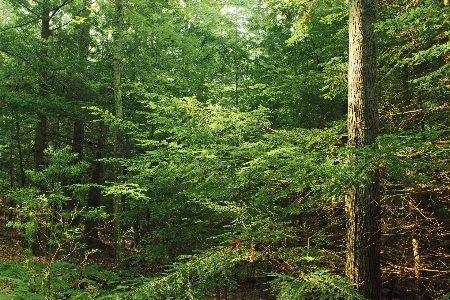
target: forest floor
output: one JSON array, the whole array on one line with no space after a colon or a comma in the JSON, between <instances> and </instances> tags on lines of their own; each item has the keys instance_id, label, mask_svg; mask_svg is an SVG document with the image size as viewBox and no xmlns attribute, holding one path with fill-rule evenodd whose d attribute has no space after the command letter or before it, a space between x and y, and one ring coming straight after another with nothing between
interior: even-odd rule
<instances>
[{"instance_id":1,"label":"forest floor","mask_svg":"<svg viewBox=\"0 0 450 300\"><path fill-rule=\"evenodd\" d=\"M2 210L2 206L0 201L0 262L12 263L10 262L25 263L29 258L34 262L45 262L45 258L36 256L28 257L25 253L26 245L25 236L23 232L7 225L9 216L8 211ZM209 300L215 300L219 299L224 300L271 300L275 299L268 290L269 286L262 281L255 281L251 282L239 282L239 286L237 289L228 291L223 287L216 290L216 295L206 298ZM101 237L103 247L95 253L83 256L84 255L73 256L63 259L77 266L84 265L97 264L107 270L113 270L114 264L114 254L112 246L112 240L110 234L102 234ZM394 297L392 295L383 297L382 299L400 299L404 300L417 299L411 289L414 282L414 278L406 279L408 274L401 276L396 279L395 273L389 272L387 262L384 262L384 281L383 287L384 292L397 289L400 291L400 296ZM145 266L136 271L140 274L150 276L155 270L154 266L145 268ZM388 281L400 281L395 285L406 285L400 288L390 287ZM447 289L441 285L433 288L434 292L430 293L436 295L439 289ZM428 288L432 288L431 283L424 278L424 283L427 283ZM422 299L440 299L432 297L425 297ZM388 260L393 260L391 256ZM443 294L442 290L439 294ZM152 271L147 269L154 269Z\"/></svg>"},{"instance_id":2,"label":"forest floor","mask_svg":"<svg viewBox=\"0 0 450 300\"><path fill-rule=\"evenodd\" d=\"M0 261L10 262L14 261L23 262L25 261L25 256L23 252L23 248L25 239L24 235L19 231L11 227L6 226L8 222L6 216L2 215L0 218Z\"/></svg>"},{"instance_id":3,"label":"forest floor","mask_svg":"<svg viewBox=\"0 0 450 300\"><path fill-rule=\"evenodd\" d=\"M7 225L8 221L8 213L0 210L0 262L5 262L7 263L16 262L21 264L30 259L34 262L45 262L45 258L36 256L28 257L24 252L26 245L25 236L23 232ZM216 289L216 295L207 298L210 300L220 299L225 300L274 300L275 298L267 291L268 287L264 282L242 282L237 289L228 291L224 288ZM109 245L108 236L102 236L105 247L97 252L86 257L82 260L82 264L93 264L95 263L108 270L113 270L114 260L111 246ZM80 264L80 258L68 258L69 262L76 265ZM145 270L140 270L145 274Z\"/></svg>"},{"instance_id":4,"label":"forest floor","mask_svg":"<svg viewBox=\"0 0 450 300\"><path fill-rule=\"evenodd\" d=\"M7 225L9 221L8 216L3 213L0 216L0 261L7 262L12 262L16 261L19 263L23 263L28 259L24 251L26 249L25 236L24 232ZM85 257L84 264L89 263L96 263L106 269L112 270L114 265L113 255L110 248L106 243L105 247L96 253L89 255L89 257ZM32 256L31 259L35 262L45 262L45 258L37 256ZM66 259L71 263L78 264L81 260L68 257L70 258Z\"/></svg>"},{"instance_id":5,"label":"forest floor","mask_svg":"<svg viewBox=\"0 0 450 300\"><path fill-rule=\"evenodd\" d=\"M26 255L24 250L26 246L25 236L23 232L7 225L9 216L9 211L5 209L0 209L0 258L0 262L10 262L25 263L29 258L34 262L45 262L45 258L36 256L30 257ZM225 288L216 289L215 294L206 299L210 300L271 300L275 299L268 290L269 286L262 281L258 280L251 282L240 282L238 288L230 291ZM102 234L100 237L102 241L102 247L97 252L87 255L84 258L74 255L62 259L78 266L84 265L97 264L107 270L113 270L114 264L114 252L111 245L112 239L109 234ZM409 293L405 293L400 297L383 297L383 299L400 299L404 300L415 299L415 297ZM151 275L149 269L148 271L145 266L136 271L143 275ZM384 286L387 286L385 281ZM0 202L0 208L2 207Z\"/></svg>"}]
</instances>

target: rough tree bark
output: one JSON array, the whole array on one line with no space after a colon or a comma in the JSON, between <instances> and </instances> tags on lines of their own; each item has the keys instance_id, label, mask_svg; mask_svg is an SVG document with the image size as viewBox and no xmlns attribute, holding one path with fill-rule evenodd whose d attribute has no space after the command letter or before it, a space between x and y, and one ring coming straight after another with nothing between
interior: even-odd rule
<instances>
[{"instance_id":1,"label":"rough tree bark","mask_svg":"<svg viewBox=\"0 0 450 300\"><path fill-rule=\"evenodd\" d=\"M376 19L376 0L350 0L349 37L349 62L348 85L348 146L361 148L374 143L378 133L378 111L376 87L376 37L374 31L374 23ZM370 299L380 299L381 280L380 261L380 240L381 234L379 196L379 173L374 169L369 176L371 180L365 186L351 187L346 196L347 232L346 267L346 276L355 283L360 294ZM354 156L348 159L359 159Z\"/></svg>"}]
</instances>

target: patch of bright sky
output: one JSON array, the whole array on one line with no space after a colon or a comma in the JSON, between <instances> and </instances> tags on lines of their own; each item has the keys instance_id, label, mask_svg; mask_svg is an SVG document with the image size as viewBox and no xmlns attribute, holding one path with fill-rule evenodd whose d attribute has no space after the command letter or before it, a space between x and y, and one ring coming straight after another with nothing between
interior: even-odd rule
<instances>
[{"instance_id":1,"label":"patch of bright sky","mask_svg":"<svg viewBox=\"0 0 450 300\"><path fill-rule=\"evenodd\" d=\"M6 24L10 21L12 20L11 13L12 10L11 9L4 1L0 1L0 23L2 24Z\"/></svg>"},{"instance_id":2,"label":"patch of bright sky","mask_svg":"<svg viewBox=\"0 0 450 300\"><path fill-rule=\"evenodd\" d=\"M221 12L225 15L229 15L231 20L236 24L236 27L239 32L243 33L247 33L248 31L248 20L251 16L251 11L248 10L242 7L240 7L233 5L225 5L221 10Z\"/></svg>"}]
</instances>

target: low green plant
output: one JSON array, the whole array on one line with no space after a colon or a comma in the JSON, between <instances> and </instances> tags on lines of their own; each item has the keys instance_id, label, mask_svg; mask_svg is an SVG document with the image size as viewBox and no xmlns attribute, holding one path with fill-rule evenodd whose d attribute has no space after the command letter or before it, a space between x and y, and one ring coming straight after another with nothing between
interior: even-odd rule
<instances>
[{"instance_id":1,"label":"low green plant","mask_svg":"<svg viewBox=\"0 0 450 300\"><path fill-rule=\"evenodd\" d=\"M44 297L30 288L30 278L26 268L22 265L16 262L0 262L0 299L5 299L20 300L24 299L39 300L44 299Z\"/></svg>"},{"instance_id":2,"label":"low green plant","mask_svg":"<svg viewBox=\"0 0 450 300\"><path fill-rule=\"evenodd\" d=\"M208 295L213 294L216 287L227 287L233 289L238 285L235 275L235 266L249 255L248 251L240 249L232 249L229 247L218 247L207 251L203 251L192 255L186 255L180 256L178 261L173 264L166 274L162 276L152 278L132 293L132 298L137 300L142 299L203 299Z\"/></svg>"},{"instance_id":3,"label":"low green plant","mask_svg":"<svg viewBox=\"0 0 450 300\"><path fill-rule=\"evenodd\" d=\"M46 276L48 266L44 263L30 262L23 264L15 262L0 262L0 299L24 300L61 299L126 299L129 292L134 286L140 284L139 278L125 277L119 277L116 273L104 269L97 264L82 266L82 267L66 262L57 262L52 265L51 285L52 289L50 295L45 295L40 285Z\"/></svg>"},{"instance_id":4,"label":"low green plant","mask_svg":"<svg viewBox=\"0 0 450 300\"><path fill-rule=\"evenodd\" d=\"M358 299L363 300L365 298L358 294L350 281L343 277L336 275L330 274L329 270L321 268L315 268L309 272L297 274L297 277L291 274L287 275L281 274L272 274L275 278L271 283L271 287L277 294L277 300L306 299L317 299L321 300L332 299L343 299L354 300Z\"/></svg>"}]
</instances>

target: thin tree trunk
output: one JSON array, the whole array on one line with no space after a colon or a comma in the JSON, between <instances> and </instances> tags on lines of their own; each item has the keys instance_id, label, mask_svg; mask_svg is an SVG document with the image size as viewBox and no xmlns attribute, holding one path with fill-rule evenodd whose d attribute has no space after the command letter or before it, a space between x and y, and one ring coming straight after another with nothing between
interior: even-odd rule
<instances>
[{"instance_id":1,"label":"thin tree trunk","mask_svg":"<svg viewBox=\"0 0 450 300\"><path fill-rule=\"evenodd\" d=\"M26 178L25 173L23 161L23 154L20 136L20 125L18 121L15 122L16 128L16 139L19 158L19 170L20 176L21 182L20 180L21 187L25 187L26 182Z\"/></svg>"},{"instance_id":2,"label":"thin tree trunk","mask_svg":"<svg viewBox=\"0 0 450 300\"><path fill-rule=\"evenodd\" d=\"M234 51L233 60L234 58L235 84L235 105L238 106L239 104L239 74L238 67L239 69L238 62L238 58L237 51ZM238 29L238 9L236 6L235 11L235 36L236 42L238 39L239 32Z\"/></svg>"},{"instance_id":3,"label":"thin tree trunk","mask_svg":"<svg viewBox=\"0 0 450 300\"><path fill-rule=\"evenodd\" d=\"M46 116L42 110L37 113L38 121L35 132L34 145L34 168L38 169L42 166L44 158L44 154L47 144L47 133L48 121ZM41 39L43 43L42 54L42 60L46 61L48 53L48 40L51 36L50 23L50 10L48 1L46 0L42 4L41 27ZM42 232L44 228L38 228L36 235L32 243L31 248L33 254L38 256L43 255L48 252L47 245L48 235L46 232ZM41 79L39 85L39 95L42 99L48 95L49 85L49 77L48 66L44 66L41 72ZM45 192L46 187L39 184L39 189L43 192Z\"/></svg>"},{"instance_id":4,"label":"thin tree trunk","mask_svg":"<svg viewBox=\"0 0 450 300\"><path fill-rule=\"evenodd\" d=\"M80 16L87 19L80 25L79 32L79 56L81 68L81 72L83 73L87 71L87 57L89 52L90 36L90 31L91 27L89 18L92 4L92 0L83 0L83 5L84 9L80 12ZM77 116L73 124L73 144L72 148L73 152L78 154L78 160L81 160L83 157L83 147L85 135L85 125L83 120L81 116Z\"/></svg>"},{"instance_id":5,"label":"thin tree trunk","mask_svg":"<svg viewBox=\"0 0 450 300\"><path fill-rule=\"evenodd\" d=\"M423 299L423 291L421 279L421 272L420 270L421 266L420 253L419 246L419 242L416 238L412 238L412 247L414 258L414 264L415 284L415 289L416 299L419 300Z\"/></svg>"},{"instance_id":6,"label":"thin tree trunk","mask_svg":"<svg viewBox=\"0 0 450 300\"><path fill-rule=\"evenodd\" d=\"M20 134L21 129L20 128L20 124L17 120L14 123L16 131L15 132L14 136L17 143L18 159L19 167L20 183L20 187L25 187L26 181L26 177L24 167L24 161L21 141ZM11 191L14 187L14 173L13 152L13 148L11 145L10 162L11 160L10 171L10 185ZM13 218L13 211L11 208L9 211L9 220L10 222ZM15 202L11 199L10 200L10 208L15 207ZM15 119L18 119L17 115Z\"/></svg>"},{"instance_id":7,"label":"thin tree trunk","mask_svg":"<svg viewBox=\"0 0 450 300\"><path fill-rule=\"evenodd\" d=\"M8 170L9 176L9 185L11 190L13 190L15 184L14 183L14 164L13 145L11 144L9 145L10 150L9 165L9 172ZM11 197L9 200L9 208L10 206L8 217L8 221L12 221L13 217L13 211L11 208L15 207L14 202Z\"/></svg>"},{"instance_id":8,"label":"thin tree trunk","mask_svg":"<svg viewBox=\"0 0 450 300\"><path fill-rule=\"evenodd\" d=\"M87 200L88 209L100 207L101 191L99 186L103 184L103 164L100 160L103 156L102 147L103 149L105 143L104 138L104 122L100 120L98 130L96 148L95 146L94 160L92 164L91 178L90 182L94 185L90 187ZM90 31L91 27L90 22L90 14L92 6L92 0L83 0L83 9L80 13L80 17L86 18L82 24L79 24L78 32L79 36L78 44L79 48L78 57L80 61L80 69L81 73L87 72L87 66L90 41ZM78 158L80 161L83 157L85 133L85 124L81 115L78 115L74 121L73 130L74 139L72 148L73 152L78 154ZM87 248L92 249L99 248L101 244L98 233L98 223L95 218L90 218L85 220L85 233Z\"/></svg>"},{"instance_id":9,"label":"thin tree trunk","mask_svg":"<svg viewBox=\"0 0 450 300\"><path fill-rule=\"evenodd\" d=\"M39 112L37 116L39 121L36 127L34 143L34 164L35 168L39 168L42 164L47 141L47 118L43 112ZM41 23L41 38L43 42L42 55L43 53L42 59L46 59L48 51L47 46L47 42L51 35L50 24L50 10L48 2L44 1L42 10ZM46 68L44 67L41 74L41 78L39 95L43 98L48 94L48 79L49 75Z\"/></svg>"},{"instance_id":10,"label":"thin tree trunk","mask_svg":"<svg viewBox=\"0 0 450 300\"><path fill-rule=\"evenodd\" d=\"M348 87L348 146L361 148L374 143L378 133L378 108L376 96L376 39L374 31L374 23L376 19L376 0L350 0L349 39L349 64ZM374 169L369 175L370 181L363 187L354 187L349 190L346 196L347 231L346 270L347 277L355 283L360 294L370 299L380 299L381 290L380 245L381 230L379 198L379 173ZM355 160L359 157L351 157L348 159Z\"/></svg>"},{"instance_id":11,"label":"thin tree trunk","mask_svg":"<svg viewBox=\"0 0 450 300\"><path fill-rule=\"evenodd\" d=\"M100 160L103 156L102 149L105 143L105 136L104 131L105 127L103 121L99 121L99 126L97 142L95 153L95 159L93 163L93 167L91 177L91 183L94 185L90 187L87 202L88 208L94 208L99 207L100 203L101 196L101 190L99 186L103 184L103 164ZM98 226L97 222L94 218L85 220L86 243L89 249L94 249L100 247L100 243L97 226Z\"/></svg>"},{"instance_id":12,"label":"thin tree trunk","mask_svg":"<svg viewBox=\"0 0 450 300\"><path fill-rule=\"evenodd\" d=\"M40 167L42 165L44 156L44 152L46 147L47 141L47 132L48 122L47 118L43 113L39 112L37 118L38 116L38 121L35 132L34 145L34 166L36 169Z\"/></svg>"},{"instance_id":13,"label":"thin tree trunk","mask_svg":"<svg viewBox=\"0 0 450 300\"><path fill-rule=\"evenodd\" d=\"M116 0L116 5L115 9L116 17L115 31L113 36L114 82L115 116L119 122L123 117L123 113L121 87L122 40L124 8L124 0ZM123 250L122 233L122 220L121 216L122 212L122 195L114 195L113 199L114 221L113 220L115 243L115 267L120 270L122 263ZM122 148L123 138L119 127L117 124L114 129L115 138L114 145L114 156L116 160L114 167L114 181L120 184L123 173L123 170L121 162L122 155Z\"/></svg>"}]
</instances>

